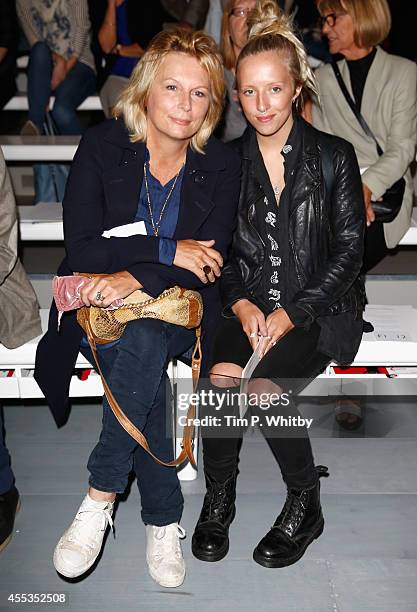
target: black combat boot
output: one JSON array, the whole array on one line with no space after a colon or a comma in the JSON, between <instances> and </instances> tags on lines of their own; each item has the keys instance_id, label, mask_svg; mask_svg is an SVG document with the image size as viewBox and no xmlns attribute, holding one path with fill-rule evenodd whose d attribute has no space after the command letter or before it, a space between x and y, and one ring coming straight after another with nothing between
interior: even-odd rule
<instances>
[{"instance_id":1,"label":"black combat boot","mask_svg":"<svg viewBox=\"0 0 417 612\"><path fill-rule=\"evenodd\" d=\"M269 568L286 567L298 561L303 555L310 543L321 535L324 527L324 521L320 501L320 477L329 477L328 468L324 466L316 466L317 476L317 483L307 488L300 489L288 488L286 502L280 514L270 530L259 543L255 549L253 555L254 560L261 565Z\"/></svg>"},{"instance_id":2,"label":"black combat boot","mask_svg":"<svg viewBox=\"0 0 417 612\"><path fill-rule=\"evenodd\" d=\"M202 510L192 538L192 551L195 557L203 561L207 561L211 562L218 561L226 556L229 548L229 536L228 538L229 527L235 516L236 480L238 471L236 470L226 481L222 483L215 480L213 476L205 472L207 491L204 500Z\"/></svg>"}]
</instances>

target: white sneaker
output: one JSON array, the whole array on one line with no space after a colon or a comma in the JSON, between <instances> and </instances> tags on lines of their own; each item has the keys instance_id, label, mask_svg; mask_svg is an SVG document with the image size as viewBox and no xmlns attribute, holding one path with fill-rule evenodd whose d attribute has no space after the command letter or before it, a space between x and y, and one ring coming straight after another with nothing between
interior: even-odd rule
<instances>
[{"instance_id":1,"label":"white sneaker","mask_svg":"<svg viewBox=\"0 0 417 612\"><path fill-rule=\"evenodd\" d=\"M160 585L166 587L175 587L179 586L183 583L185 576L185 563L182 554L180 542L180 538L184 538L186 534L185 530L177 523L173 523L168 525L160 527L151 525L146 526L147 543L146 556L150 575Z\"/></svg>"},{"instance_id":2,"label":"white sneaker","mask_svg":"<svg viewBox=\"0 0 417 612\"><path fill-rule=\"evenodd\" d=\"M104 501L95 501L87 493L72 523L60 539L54 551L53 562L57 571L65 577L74 578L83 574L93 565L100 552L104 536L108 523L114 531L112 517L114 502Z\"/></svg>"}]
</instances>

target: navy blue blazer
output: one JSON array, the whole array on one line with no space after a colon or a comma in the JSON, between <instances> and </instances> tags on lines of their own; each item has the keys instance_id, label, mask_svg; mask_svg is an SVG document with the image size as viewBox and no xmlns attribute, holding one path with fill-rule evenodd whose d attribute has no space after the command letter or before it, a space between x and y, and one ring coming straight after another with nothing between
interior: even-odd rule
<instances>
[{"instance_id":1,"label":"navy blue blazer","mask_svg":"<svg viewBox=\"0 0 417 612\"><path fill-rule=\"evenodd\" d=\"M221 312L218 282L206 285L193 273L173 265L167 266L159 263L159 238L152 236L134 236L126 238L103 238L101 234L105 230L132 222L136 214L143 175L145 146L143 142L131 143L123 119L111 119L86 131L74 158L63 203L64 232L66 256L58 271L58 275L66 275L74 272L111 273L127 270L140 281L146 292L155 297L167 288L176 285L201 291L204 305L202 346L203 352L202 375L206 374L209 361L212 336ZM232 150L212 136L205 147L205 154L200 154L188 149L182 185L180 208L174 239L216 240L214 247L226 260L235 225L240 185L240 157ZM50 310L48 330L39 343L36 357L35 378L42 390L58 426L62 426L68 419L70 408L68 394L71 377L78 354L82 331L76 320L76 312L64 313L58 333L57 328L57 312L54 302Z\"/></svg>"}]
</instances>

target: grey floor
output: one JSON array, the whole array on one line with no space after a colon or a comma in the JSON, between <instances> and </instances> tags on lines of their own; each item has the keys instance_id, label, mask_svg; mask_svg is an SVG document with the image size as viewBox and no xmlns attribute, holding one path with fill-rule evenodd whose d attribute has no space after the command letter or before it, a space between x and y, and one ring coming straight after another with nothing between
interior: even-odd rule
<instances>
[{"instance_id":1,"label":"grey floor","mask_svg":"<svg viewBox=\"0 0 417 612\"><path fill-rule=\"evenodd\" d=\"M182 523L189 534L182 546L187 565L187 579L179 589L164 589L155 584L147 573L144 557L144 529L139 518L139 498L135 483L126 501L119 504L115 519L116 537L108 536L101 559L93 573L78 583L67 582L56 574L51 559L56 541L72 519L85 491L87 457L99 432L100 408L99 404L75 406L68 426L57 431L47 409L41 405L11 405L4 408L8 447L11 452L18 486L22 495L22 508L17 518L12 542L0 556L0 609L19 609L18 605L6 604L9 593L66 593L66 610L84 612L168 610L233 611L260 609L268 611L351 612L417 612L417 423L415 402L367 404L365 427L354 434L342 432L335 426L331 405L303 405L302 410L316 416L312 439L316 462L329 466L331 477L322 481L322 496L326 525L322 537L311 545L301 561L287 569L265 569L252 561L252 549L272 523L282 506L285 490L272 456L261 436L255 431L248 431L243 448L238 488L238 513L232 526L230 552L222 562L207 564L194 559L190 550L191 535L202 502L203 482L200 474L197 480L183 484L185 507ZM47 610L53 607L25 606L34 610Z\"/></svg>"}]
</instances>

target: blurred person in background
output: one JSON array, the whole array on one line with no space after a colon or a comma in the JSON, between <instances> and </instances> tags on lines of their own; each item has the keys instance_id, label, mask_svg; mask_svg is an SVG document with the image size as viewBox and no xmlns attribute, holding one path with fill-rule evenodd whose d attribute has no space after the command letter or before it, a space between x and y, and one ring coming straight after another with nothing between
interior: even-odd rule
<instances>
[{"instance_id":1,"label":"blurred person in background","mask_svg":"<svg viewBox=\"0 0 417 612\"><path fill-rule=\"evenodd\" d=\"M30 45L30 54L28 70L28 99L29 109L28 120L22 130L23 135L38 135L42 133L51 94L55 94L55 100L51 115L58 133L64 135L72 135L81 134L82 130L76 111L77 107L89 96L95 93L96 85L95 63L91 48L90 25L87 0L17 0L16 7L21 26Z\"/></svg>"},{"instance_id":2,"label":"blurred person in background","mask_svg":"<svg viewBox=\"0 0 417 612\"><path fill-rule=\"evenodd\" d=\"M238 99L235 82L235 71L238 55L245 44L247 40L248 31L247 24L247 18L256 5L256 0L227 0L224 8L221 26L220 49L224 61L225 69L225 77L227 92L227 102L222 121L222 127L221 138L225 143L241 136L247 127L247 122Z\"/></svg>"},{"instance_id":3,"label":"blurred person in background","mask_svg":"<svg viewBox=\"0 0 417 612\"><path fill-rule=\"evenodd\" d=\"M104 112L107 118L111 116L111 111L128 80L138 60L143 54L153 36L169 24L195 29L201 26L204 21L208 6L207 0L193 0L189 2L155 1L151 3L140 3L135 0L107 0L107 8L100 28L98 32L98 39L102 52L108 59L108 66L109 74L100 92L100 96Z\"/></svg>"},{"instance_id":4,"label":"blurred person in background","mask_svg":"<svg viewBox=\"0 0 417 612\"><path fill-rule=\"evenodd\" d=\"M323 34L328 38L330 54L344 56L337 63L343 80L357 107L375 136L383 152L379 156L375 141L366 134L342 93L331 65L324 65L316 71L319 89L320 103L316 100L312 109L312 123L319 129L344 138L353 143L362 173L362 182L367 223L364 258L362 272L366 273L384 258L399 242L409 228L413 202L413 189L410 165L414 159L417 136L416 124L417 108L417 68L415 63L388 53L379 46L387 37L391 26L390 10L386 0L318 0L318 7L321 17ZM395 219L389 223L383 223L375 219L373 204L401 177L405 178L406 186L401 208ZM336 411L338 423L349 430L360 426L362 419L359 403L349 400L339 400Z\"/></svg>"}]
</instances>

